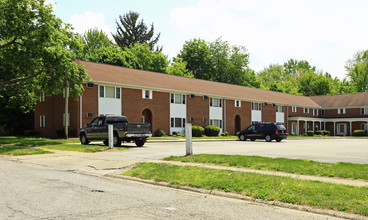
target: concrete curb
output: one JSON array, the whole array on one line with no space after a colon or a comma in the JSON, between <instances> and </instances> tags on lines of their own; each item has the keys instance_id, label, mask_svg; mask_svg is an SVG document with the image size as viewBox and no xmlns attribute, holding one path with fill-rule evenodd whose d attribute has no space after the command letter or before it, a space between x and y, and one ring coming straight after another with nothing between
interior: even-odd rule
<instances>
[{"instance_id":1,"label":"concrete curb","mask_svg":"<svg viewBox=\"0 0 368 220\"><path fill-rule=\"evenodd\" d=\"M361 220L368 219L368 217L363 216L355 214L353 214L332 210L315 208L313 207L293 204L285 203L277 201L271 201L256 199L252 197L231 193L215 190L210 190L185 186L174 185L166 182L160 182L133 177L114 174L106 174L105 177L115 178L125 180L138 182L148 184L159 186L166 187L198 193L211 195L241 200L262 204L284 208L292 209L307 212L324 215L340 218L349 219L354 219Z\"/></svg>"}]
</instances>

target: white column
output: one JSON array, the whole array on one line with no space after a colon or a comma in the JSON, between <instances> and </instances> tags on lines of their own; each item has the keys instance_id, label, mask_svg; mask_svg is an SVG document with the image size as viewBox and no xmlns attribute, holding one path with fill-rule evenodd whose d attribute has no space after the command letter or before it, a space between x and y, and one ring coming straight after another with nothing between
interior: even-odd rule
<instances>
[{"instance_id":1,"label":"white column","mask_svg":"<svg viewBox=\"0 0 368 220\"><path fill-rule=\"evenodd\" d=\"M305 124L305 135L307 133L308 129L308 121L306 119Z\"/></svg>"},{"instance_id":2,"label":"white column","mask_svg":"<svg viewBox=\"0 0 368 220\"><path fill-rule=\"evenodd\" d=\"M313 127L312 129L314 132L315 128L315 121L313 121Z\"/></svg>"},{"instance_id":3,"label":"white column","mask_svg":"<svg viewBox=\"0 0 368 220\"><path fill-rule=\"evenodd\" d=\"M352 134L352 121L350 121L350 136L354 136Z\"/></svg>"},{"instance_id":4,"label":"white column","mask_svg":"<svg viewBox=\"0 0 368 220\"><path fill-rule=\"evenodd\" d=\"M334 137L336 135L335 128L336 130L336 126L335 123L337 122L334 121L333 135Z\"/></svg>"},{"instance_id":5,"label":"white column","mask_svg":"<svg viewBox=\"0 0 368 220\"><path fill-rule=\"evenodd\" d=\"M296 135L300 135L299 132L299 118L297 121L297 126Z\"/></svg>"}]
</instances>

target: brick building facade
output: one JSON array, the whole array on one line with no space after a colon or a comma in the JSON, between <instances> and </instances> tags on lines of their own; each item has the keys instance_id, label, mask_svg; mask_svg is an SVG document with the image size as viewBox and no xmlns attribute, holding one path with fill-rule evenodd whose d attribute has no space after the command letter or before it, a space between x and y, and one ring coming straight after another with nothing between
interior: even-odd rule
<instances>
[{"instance_id":1,"label":"brick building facade","mask_svg":"<svg viewBox=\"0 0 368 220\"><path fill-rule=\"evenodd\" d=\"M85 90L83 94L77 100L69 98L69 120L75 136L79 133L79 129L98 115L113 114L127 116L130 122L151 122L153 132L161 127L167 135L175 131L183 133L186 122L201 126L205 126L210 124L219 126L223 132L234 134L256 122L276 122L284 124L289 134L294 135L304 134L308 130L329 130L332 135L351 135L354 130L360 129L367 130L368 118L368 93L361 93L311 97L298 96L271 91L240 86L182 77L90 62L77 61L85 66L87 72L91 77L91 81L83 85ZM49 97L47 95L40 98L35 110L35 130L40 131L41 135L52 137L56 136L55 130L64 128L65 106L65 99L63 94Z\"/></svg>"}]
</instances>

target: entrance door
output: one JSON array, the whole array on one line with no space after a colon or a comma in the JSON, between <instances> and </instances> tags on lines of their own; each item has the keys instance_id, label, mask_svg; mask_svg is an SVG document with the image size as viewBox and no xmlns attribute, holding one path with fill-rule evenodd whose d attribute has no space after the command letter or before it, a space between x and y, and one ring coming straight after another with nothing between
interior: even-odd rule
<instances>
[{"instance_id":1,"label":"entrance door","mask_svg":"<svg viewBox=\"0 0 368 220\"><path fill-rule=\"evenodd\" d=\"M151 109L145 109L142 113L142 123L150 123L151 125L151 130L152 128L152 114L150 110Z\"/></svg>"},{"instance_id":2,"label":"entrance door","mask_svg":"<svg viewBox=\"0 0 368 220\"><path fill-rule=\"evenodd\" d=\"M296 135L297 133L297 124L294 122L291 123L292 129L292 135Z\"/></svg>"},{"instance_id":3,"label":"entrance door","mask_svg":"<svg viewBox=\"0 0 368 220\"><path fill-rule=\"evenodd\" d=\"M239 115L236 115L235 118L235 134L241 130L241 119Z\"/></svg>"},{"instance_id":4,"label":"entrance door","mask_svg":"<svg viewBox=\"0 0 368 220\"><path fill-rule=\"evenodd\" d=\"M347 131L346 130L346 124L344 123L340 123L338 124L337 125L337 135L344 136L345 136Z\"/></svg>"}]
</instances>

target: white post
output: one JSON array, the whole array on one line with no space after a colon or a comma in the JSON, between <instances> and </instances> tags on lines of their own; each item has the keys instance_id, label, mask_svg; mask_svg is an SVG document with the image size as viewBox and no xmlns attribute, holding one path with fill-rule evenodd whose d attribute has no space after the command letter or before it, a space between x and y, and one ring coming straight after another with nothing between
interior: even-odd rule
<instances>
[{"instance_id":1,"label":"white post","mask_svg":"<svg viewBox=\"0 0 368 220\"><path fill-rule=\"evenodd\" d=\"M336 134L335 129L336 128L335 121L334 122L334 127L333 132L334 130L334 135L333 136L337 135Z\"/></svg>"},{"instance_id":2,"label":"white post","mask_svg":"<svg viewBox=\"0 0 368 220\"><path fill-rule=\"evenodd\" d=\"M300 135L299 130L299 118L297 121L297 129L296 134L299 135Z\"/></svg>"},{"instance_id":3,"label":"white post","mask_svg":"<svg viewBox=\"0 0 368 220\"><path fill-rule=\"evenodd\" d=\"M113 149L113 124L108 124L108 140L110 149Z\"/></svg>"},{"instance_id":4,"label":"white post","mask_svg":"<svg viewBox=\"0 0 368 220\"><path fill-rule=\"evenodd\" d=\"M193 154L192 145L192 124L190 123L186 123L185 126L186 145L186 156L191 155Z\"/></svg>"},{"instance_id":5,"label":"white post","mask_svg":"<svg viewBox=\"0 0 368 220\"><path fill-rule=\"evenodd\" d=\"M350 121L350 136L353 136L352 131L352 121Z\"/></svg>"}]
</instances>

